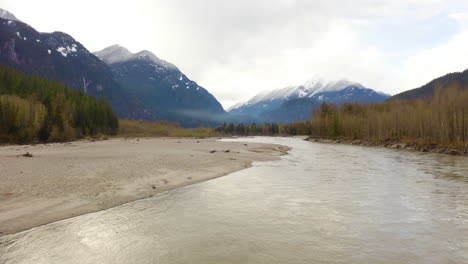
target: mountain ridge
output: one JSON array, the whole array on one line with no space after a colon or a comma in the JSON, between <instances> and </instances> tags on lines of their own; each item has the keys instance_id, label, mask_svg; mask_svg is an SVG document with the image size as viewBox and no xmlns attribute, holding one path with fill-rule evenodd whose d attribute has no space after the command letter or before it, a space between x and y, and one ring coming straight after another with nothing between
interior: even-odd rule
<instances>
[{"instance_id":1,"label":"mountain ridge","mask_svg":"<svg viewBox=\"0 0 468 264\"><path fill-rule=\"evenodd\" d=\"M362 84L345 79L325 81L323 78L309 80L302 85L288 86L284 88L261 92L246 102L234 105L228 109L230 114L238 115L240 114L247 115L251 115L263 121L270 122L293 122L307 119L314 108L319 106L323 102L333 103L354 102L378 102L383 101L389 97L389 95L364 87Z\"/></svg>"},{"instance_id":2,"label":"mountain ridge","mask_svg":"<svg viewBox=\"0 0 468 264\"><path fill-rule=\"evenodd\" d=\"M134 98L125 93L122 89L114 80L110 68L70 35L66 33L58 31L50 33L42 33L37 31L29 25L23 22L0 18L0 63L30 75L36 74L51 80L60 80L68 86L77 90L81 90L86 94L106 98L119 116L131 118L151 118L151 113Z\"/></svg>"},{"instance_id":3,"label":"mountain ridge","mask_svg":"<svg viewBox=\"0 0 468 264\"><path fill-rule=\"evenodd\" d=\"M228 112L234 110L242 106L254 104L265 101L272 101L278 99L303 98L304 97L313 97L318 94L329 92L341 91L347 87L352 86L356 87L359 89L366 89L363 85L357 82L350 81L344 78L342 79L327 81L321 78L313 80L310 80L301 85L293 85L282 88L267 91L263 91L253 97L246 102L242 103L238 103L228 108ZM381 92L375 92L378 94L389 96Z\"/></svg>"},{"instance_id":4,"label":"mountain ridge","mask_svg":"<svg viewBox=\"0 0 468 264\"><path fill-rule=\"evenodd\" d=\"M178 122L185 126L218 125L222 119L226 119L226 113L220 104L212 94L182 73L175 65L159 58L147 49L134 53L119 45L114 45L94 54L70 35L64 32L40 33L29 25L16 19L13 14L3 10L0 14L9 19L0 18L0 63L30 75L36 74L51 80L60 80L70 87L81 91L86 94L106 99L118 115L122 118L149 120L160 120Z\"/></svg>"},{"instance_id":5,"label":"mountain ridge","mask_svg":"<svg viewBox=\"0 0 468 264\"><path fill-rule=\"evenodd\" d=\"M105 48L103 50L94 52L95 55L107 64L110 65L116 63L126 62L132 60L146 60L157 64L165 67L179 69L175 65L159 58L155 54L150 51L146 50L142 50L136 53L133 53L126 48L118 44L113 45Z\"/></svg>"},{"instance_id":6,"label":"mountain ridge","mask_svg":"<svg viewBox=\"0 0 468 264\"><path fill-rule=\"evenodd\" d=\"M405 91L401 93L395 95L387 100L401 100L424 99L430 99L435 93L437 88L444 89L450 86L455 85L462 89L468 89L468 69L461 72L454 72L446 74L440 77L434 79L429 82L421 87Z\"/></svg>"},{"instance_id":7,"label":"mountain ridge","mask_svg":"<svg viewBox=\"0 0 468 264\"><path fill-rule=\"evenodd\" d=\"M0 8L0 18L2 18L8 20L16 21L21 22L21 20L20 20L12 13L4 9Z\"/></svg>"},{"instance_id":8,"label":"mountain ridge","mask_svg":"<svg viewBox=\"0 0 468 264\"><path fill-rule=\"evenodd\" d=\"M202 125L218 125L222 120L227 118L226 113L221 105L211 93L190 79L173 64L161 59L149 51L145 50L135 53L133 53L121 45L113 45L95 53L98 57L110 67L114 75L115 80L130 93L143 101L145 105L161 119L178 122L183 126L192 127Z\"/></svg>"}]
</instances>

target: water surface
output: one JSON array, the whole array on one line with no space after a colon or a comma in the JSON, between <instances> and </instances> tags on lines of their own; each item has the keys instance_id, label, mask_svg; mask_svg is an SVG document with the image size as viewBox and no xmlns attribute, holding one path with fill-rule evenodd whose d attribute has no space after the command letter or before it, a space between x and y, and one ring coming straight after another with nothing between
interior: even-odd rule
<instances>
[{"instance_id":1,"label":"water surface","mask_svg":"<svg viewBox=\"0 0 468 264\"><path fill-rule=\"evenodd\" d=\"M279 161L256 163L254 167L220 178L170 191L151 198L134 202L108 210L77 217L0 238L0 263L253 263L425 263L468 263L468 158L460 157L345 145L313 143L291 138L249 138L242 141L275 143L287 145L294 149Z\"/></svg>"}]
</instances>

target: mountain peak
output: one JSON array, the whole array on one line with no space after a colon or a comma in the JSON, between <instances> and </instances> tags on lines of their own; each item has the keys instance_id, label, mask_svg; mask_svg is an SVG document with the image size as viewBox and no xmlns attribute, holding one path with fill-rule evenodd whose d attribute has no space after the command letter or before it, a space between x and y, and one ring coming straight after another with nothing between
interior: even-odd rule
<instances>
[{"instance_id":1,"label":"mountain peak","mask_svg":"<svg viewBox=\"0 0 468 264\"><path fill-rule=\"evenodd\" d=\"M307 81L303 86L305 86L310 91L312 95L314 95L321 92L331 92L340 91L352 85L361 88L365 88L364 86L357 82L351 81L349 79L345 78L338 79L326 81L322 78L318 78L320 79L315 79Z\"/></svg>"},{"instance_id":2,"label":"mountain peak","mask_svg":"<svg viewBox=\"0 0 468 264\"><path fill-rule=\"evenodd\" d=\"M104 50L113 51L121 51L129 53L131 53L128 49L118 44L113 44L115 45L112 45L104 49Z\"/></svg>"},{"instance_id":3,"label":"mountain peak","mask_svg":"<svg viewBox=\"0 0 468 264\"><path fill-rule=\"evenodd\" d=\"M131 59L136 59L142 61L146 61L163 67L167 69L176 69L178 68L174 65L166 61L159 58L153 53L147 50L143 50L133 55Z\"/></svg>"},{"instance_id":4,"label":"mountain peak","mask_svg":"<svg viewBox=\"0 0 468 264\"><path fill-rule=\"evenodd\" d=\"M313 98L324 93L335 93L343 90L349 87L352 87L360 89L366 89L364 86L357 82L351 81L348 79L344 78L333 80L327 80L321 77L315 77L300 85L294 85L283 88L270 91L265 91L261 92L249 100L245 103L240 103L233 106L228 109L230 111L258 104L269 104L276 101L286 101L291 99L306 98Z\"/></svg>"},{"instance_id":5,"label":"mountain peak","mask_svg":"<svg viewBox=\"0 0 468 264\"><path fill-rule=\"evenodd\" d=\"M4 9L0 8L0 18L8 20L19 21L21 21L15 17L12 13Z\"/></svg>"},{"instance_id":6,"label":"mountain peak","mask_svg":"<svg viewBox=\"0 0 468 264\"><path fill-rule=\"evenodd\" d=\"M342 79L328 80L323 78L315 77L300 85L287 86L285 88L262 92L253 97L245 103L237 104L228 109L229 113L241 116L253 116L259 122L268 122L289 123L309 119L313 110L320 106L322 102L338 104L349 102L381 102L388 98L388 96L365 87L359 83L344 78Z\"/></svg>"},{"instance_id":7,"label":"mountain peak","mask_svg":"<svg viewBox=\"0 0 468 264\"><path fill-rule=\"evenodd\" d=\"M124 47L117 44L115 44L95 53L95 55L107 64L111 64L119 62L125 61L131 58L133 55L129 50Z\"/></svg>"},{"instance_id":8,"label":"mountain peak","mask_svg":"<svg viewBox=\"0 0 468 264\"><path fill-rule=\"evenodd\" d=\"M159 59L156 55L151 52L147 50L143 50L135 54L139 58L145 58L153 60L159 60Z\"/></svg>"},{"instance_id":9,"label":"mountain peak","mask_svg":"<svg viewBox=\"0 0 468 264\"><path fill-rule=\"evenodd\" d=\"M107 64L111 64L129 61L134 60L145 61L159 65L163 67L172 69L176 69L176 66L159 58L151 52L147 50L143 50L137 53L133 53L124 47L116 44L94 53L95 55Z\"/></svg>"}]
</instances>

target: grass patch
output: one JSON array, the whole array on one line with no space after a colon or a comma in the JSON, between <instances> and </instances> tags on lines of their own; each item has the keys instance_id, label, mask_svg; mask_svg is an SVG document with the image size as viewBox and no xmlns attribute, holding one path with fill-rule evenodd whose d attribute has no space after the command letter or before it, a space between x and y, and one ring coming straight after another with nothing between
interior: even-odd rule
<instances>
[{"instance_id":1,"label":"grass patch","mask_svg":"<svg viewBox=\"0 0 468 264\"><path fill-rule=\"evenodd\" d=\"M119 131L117 136L122 137L211 137L216 136L215 131L211 128L200 127L196 128L184 128L176 123L167 122L159 121L145 121L122 119L119 123Z\"/></svg>"}]
</instances>

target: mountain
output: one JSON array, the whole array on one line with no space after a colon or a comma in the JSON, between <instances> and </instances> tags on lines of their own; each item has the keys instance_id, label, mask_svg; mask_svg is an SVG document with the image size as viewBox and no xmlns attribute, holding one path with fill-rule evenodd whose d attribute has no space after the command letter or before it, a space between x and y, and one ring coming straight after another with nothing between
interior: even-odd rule
<instances>
[{"instance_id":1,"label":"mountain","mask_svg":"<svg viewBox=\"0 0 468 264\"><path fill-rule=\"evenodd\" d=\"M191 80L174 65L159 58L149 51L144 50L134 54L122 46L114 45L94 53L95 55L108 65L113 72L115 80L129 93L142 101L148 108L151 112L155 113L158 119L178 122L182 125L188 127L217 125L223 120L227 118L227 114L221 105L212 94L195 82Z\"/></svg>"},{"instance_id":2,"label":"mountain","mask_svg":"<svg viewBox=\"0 0 468 264\"><path fill-rule=\"evenodd\" d=\"M435 94L436 88L440 87L442 89L455 85L462 89L468 89L468 69L462 72L450 73L446 75L433 80L419 88L409 90L393 96L388 100L400 100L423 99L429 99Z\"/></svg>"},{"instance_id":3,"label":"mountain","mask_svg":"<svg viewBox=\"0 0 468 264\"><path fill-rule=\"evenodd\" d=\"M36 74L51 80L60 80L70 87L82 91L86 94L101 97L105 97L116 113L121 117L140 119L150 119L154 116L138 100L127 93L113 78L113 73L109 67L70 35L62 32L40 33L30 26L20 21L14 15L4 10L0 10L0 64L9 66L21 72L31 75Z\"/></svg>"},{"instance_id":4,"label":"mountain","mask_svg":"<svg viewBox=\"0 0 468 264\"><path fill-rule=\"evenodd\" d=\"M278 122L282 123L299 121L308 119L313 109L318 106L323 102L332 103L355 102L378 102L386 100L389 96L385 94L367 88L358 83L344 79L333 81L326 81L322 79L318 79L309 81L302 85L288 87L271 91L261 92L245 103L238 104L228 109L229 113L233 115L250 115L258 119L263 122Z\"/></svg>"},{"instance_id":5,"label":"mountain","mask_svg":"<svg viewBox=\"0 0 468 264\"><path fill-rule=\"evenodd\" d=\"M0 64L0 142L7 143L22 143L72 140L98 134L116 134L118 129L118 118L106 101L98 101L97 97L85 95L81 92L65 86L62 82L49 80L21 73L9 67Z\"/></svg>"},{"instance_id":6,"label":"mountain","mask_svg":"<svg viewBox=\"0 0 468 264\"><path fill-rule=\"evenodd\" d=\"M313 110L320 106L322 102L314 98L295 98L284 101L278 108L267 112L264 112L262 115L263 121L271 122L284 123L292 123L298 121L309 120Z\"/></svg>"},{"instance_id":7,"label":"mountain","mask_svg":"<svg viewBox=\"0 0 468 264\"><path fill-rule=\"evenodd\" d=\"M20 20L15 17L15 15L6 10L0 8L0 18L8 20L17 21L21 22Z\"/></svg>"}]
</instances>

